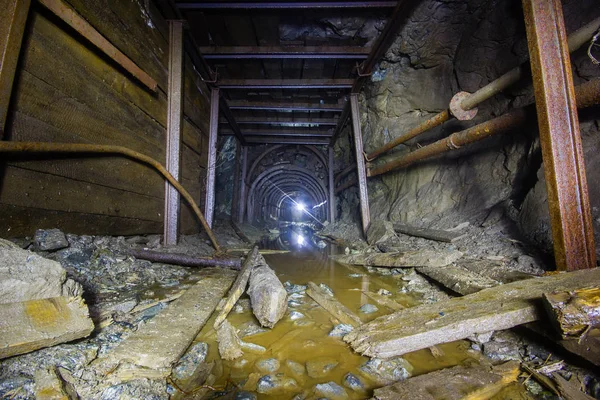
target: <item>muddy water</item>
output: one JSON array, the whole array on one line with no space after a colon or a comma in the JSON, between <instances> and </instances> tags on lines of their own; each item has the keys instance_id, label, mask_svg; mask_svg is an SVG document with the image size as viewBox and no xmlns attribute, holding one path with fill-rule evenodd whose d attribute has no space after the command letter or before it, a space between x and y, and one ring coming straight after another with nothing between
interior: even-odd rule
<instances>
[{"instance_id":1,"label":"muddy water","mask_svg":"<svg viewBox=\"0 0 600 400\"><path fill-rule=\"evenodd\" d=\"M335 322L330 314L305 295L296 299L301 305L288 308L286 315L272 330L241 338L246 342L257 344L267 349L265 354L253 354L246 351L243 357L237 360L220 362L211 320L197 339L209 343L209 361L217 360L216 372L219 376L213 387L233 389L233 385L254 392L257 386L251 382L269 373L260 372L254 363L260 360L276 357L281 366L275 374L295 379L297 383L296 389L269 395L258 394L258 399L290 399L299 393L304 393L307 398L314 398L313 389L316 384L332 381L342 386L344 376L350 372L361 378L367 390L361 393L346 390L350 399L361 399L370 397L373 389L379 386L361 373L359 367L369 359L355 353L339 338L327 336ZM403 282L398 277L370 274L362 267L348 267L329 260L324 252L308 251L266 256L267 262L277 273L282 282L288 281L294 284L306 284L309 280L317 284L324 283L333 290L337 299L357 314L364 323L393 311L377 304L379 311L371 314L360 313L359 308L365 303L376 304L361 292L367 290L376 291L382 288L391 291L393 300L408 307L418 304L418 299L406 294L397 293ZM404 356L414 367L413 374L420 374L446 367L474 362L477 355L468 351L469 345L465 340L438 346L443 355L436 358L429 350L418 351ZM339 364L323 378L312 378L305 374L299 375L286 364L288 360L303 364L318 357L332 358ZM232 312L227 319L237 328L254 319L250 310L239 313ZM291 321L290 311L301 312L306 317Z\"/></svg>"}]
</instances>

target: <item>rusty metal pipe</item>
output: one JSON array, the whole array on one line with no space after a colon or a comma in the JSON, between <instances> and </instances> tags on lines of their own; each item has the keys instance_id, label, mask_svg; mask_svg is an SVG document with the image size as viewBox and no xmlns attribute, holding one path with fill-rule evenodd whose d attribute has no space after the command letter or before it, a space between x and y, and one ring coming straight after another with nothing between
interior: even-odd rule
<instances>
[{"instance_id":1,"label":"rusty metal pipe","mask_svg":"<svg viewBox=\"0 0 600 400\"><path fill-rule=\"evenodd\" d=\"M460 107L464 110L470 110L524 78L530 77L529 68L529 61L514 68L470 95L461 102ZM384 153L399 145L440 125L449 120L453 117L448 110L444 110L388 143L373 151L366 155L367 161L372 161ZM597 18L570 35L568 41L569 52L571 53L582 47L585 43L589 42L600 25L600 18Z\"/></svg>"},{"instance_id":2,"label":"rusty metal pipe","mask_svg":"<svg viewBox=\"0 0 600 400\"><path fill-rule=\"evenodd\" d=\"M368 176L372 177L380 175L396 169L403 168L422 160L448 151L457 149L463 146L480 140L495 134L504 133L526 121L527 117L536 118L531 105L527 107L514 110L504 115L475 126L463 131L457 132L445 138L406 154L400 156L383 164L368 169ZM600 103L600 78L589 81L576 87L576 94L577 104L579 108L583 108Z\"/></svg>"},{"instance_id":3,"label":"rusty metal pipe","mask_svg":"<svg viewBox=\"0 0 600 400\"><path fill-rule=\"evenodd\" d=\"M82 144L66 143L28 142L22 142L0 141L0 153L81 153L118 154L131 158L151 166L157 170L169 183L175 187L191 207L202 225L217 253L222 252L216 238L211 230L198 206L189 192L167 171L163 165L154 159L148 156L125 147L113 145Z\"/></svg>"},{"instance_id":4,"label":"rusty metal pipe","mask_svg":"<svg viewBox=\"0 0 600 400\"><path fill-rule=\"evenodd\" d=\"M197 257L181 254L160 252L147 250L130 250L129 254L137 259L141 259L153 262L192 267L214 267L229 268L237 270L241 269L241 258L223 258Z\"/></svg>"}]
</instances>

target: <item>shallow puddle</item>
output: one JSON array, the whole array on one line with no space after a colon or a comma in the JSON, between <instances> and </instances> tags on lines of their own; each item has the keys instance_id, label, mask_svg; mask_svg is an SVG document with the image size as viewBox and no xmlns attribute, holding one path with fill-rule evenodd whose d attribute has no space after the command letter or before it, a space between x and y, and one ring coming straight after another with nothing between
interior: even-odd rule
<instances>
[{"instance_id":1,"label":"shallow puddle","mask_svg":"<svg viewBox=\"0 0 600 400\"><path fill-rule=\"evenodd\" d=\"M360 368L369 359L353 352L340 337L327 336L337 322L330 314L303 293L288 295L288 310L285 317L272 329L261 333L241 337L242 341L263 346L267 351L261 355L245 350L243 357L233 361L219 361L215 332L211 320L197 338L209 344L208 361L217 360L216 373L219 377L212 386L218 388L226 388L229 395L234 387L256 393L256 380L270 372L260 371L258 361L274 358L279 362L280 368L271 374L284 379L290 378L296 381L296 386L268 394L257 393L258 399L291 399L297 394L304 393L306 399L321 397L313 395L315 385L332 381L343 387L344 376L350 372L360 378L365 386L366 391L356 392L346 388L349 398L354 399L370 398L373 389L382 386L363 374ZM297 252L287 254L269 255L265 257L270 266L276 271L281 281L301 285L311 281L318 285L323 283L332 289L337 299L366 322L392 311L368 298L362 291L377 292L380 288L392 292L389 298L406 307L418 304L418 300L408 294L398 293L403 283L399 276L370 274L363 267L350 267L330 261L326 250ZM428 349L405 355L405 359L412 364L414 376L442 368L476 361L479 353L469 352L469 344L466 340L437 346L441 354L434 355ZM306 372L298 371L298 364L305 366L310 360L323 360L327 363L338 363L328 373L318 377L310 377ZM244 332L244 328L256 320L249 309L245 308L242 312L231 312L228 319L231 324ZM360 313L359 308L367 303L376 305L379 311L369 314ZM209 398L218 398L217 393L213 393Z\"/></svg>"}]
</instances>

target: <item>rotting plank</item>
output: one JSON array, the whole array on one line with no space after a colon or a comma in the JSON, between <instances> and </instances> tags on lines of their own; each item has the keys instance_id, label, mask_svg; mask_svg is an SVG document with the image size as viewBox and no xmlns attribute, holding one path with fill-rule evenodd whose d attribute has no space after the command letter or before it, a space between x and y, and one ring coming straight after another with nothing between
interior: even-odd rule
<instances>
[{"instance_id":1,"label":"rotting plank","mask_svg":"<svg viewBox=\"0 0 600 400\"><path fill-rule=\"evenodd\" d=\"M203 278L180 297L155 317L149 320L134 333L122 342L113 350L95 361L103 370L108 371L120 362L126 360L138 366L159 371L166 377L170 374L172 365L181 357L205 324L215 309L219 301L225 294L234 280L235 272L227 270L208 268L203 270Z\"/></svg>"},{"instance_id":2,"label":"rotting plank","mask_svg":"<svg viewBox=\"0 0 600 400\"><path fill-rule=\"evenodd\" d=\"M361 325L361 322L360 318L345 306L338 301L335 297L329 295L320 288L314 282L308 282L308 288L305 292L322 307L339 320L344 323L357 327Z\"/></svg>"},{"instance_id":3,"label":"rotting plank","mask_svg":"<svg viewBox=\"0 0 600 400\"><path fill-rule=\"evenodd\" d=\"M335 255L329 257L340 263L356 265L390 268L403 267L444 267L461 258L464 253L454 250L417 250L415 251L409 251L393 253L364 253L344 255Z\"/></svg>"},{"instance_id":4,"label":"rotting plank","mask_svg":"<svg viewBox=\"0 0 600 400\"><path fill-rule=\"evenodd\" d=\"M449 265L443 268L433 267L417 267L416 270L420 273L438 282L453 291L462 295L466 295L478 292L483 289L494 287L500 284L500 282L482 275L473 272L463 267L454 265Z\"/></svg>"},{"instance_id":5,"label":"rotting plank","mask_svg":"<svg viewBox=\"0 0 600 400\"><path fill-rule=\"evenodd\" d=\"M248 283L249 278L258 256L258 247L254 247L247 256L241 270L229 291L227 298L221 310L216 318L213 326L216 331L226 318L229 313L244 291Z\"/></svg>"},{"instance_id":6,"label":"rotting plank","mask_svg":"<svg viewBox=\"0 0 600 400\"><path fill-rule=\"evenodd\" d=\"M88 308L81 297L56 297L46 299L32 300L16 303L0 304L0 359L30 352L38 349L55 345L88 336L94 330L94 325L89 316Z\"/></svg>"},{"instance_id":7,"label":"rotting plank","mask_svg":"<svg viewBox=\"0 0 600 400\"><path fill-rule=\"evenodd\" d=\"M395 223L392 228L397 232L408 235L413 236L420 237L432 240L443 242L452 243L464 237L466 233L453 232L435 229L421 228L414 227L407 225Z\"/></svg>"},{"instance_id":8,"label":"rotting plank","mask_svg":"<svg viewBox=\"0 0 600 400\"><path fill-rule=\"evenodd\" d=\"M400 355L435 345L465 338L476 333L506 329L542 319L545 315L541 301L542 293L554 290L572 290L589 286L600 281L600 269L596 268L515 282L483 290L477 293L461 297L453 298L447 301L423 305L400 311L374 320L367 324L363 325L343 338L358 352L367 356L385 358Z\"/></svg>"}]
</instances>

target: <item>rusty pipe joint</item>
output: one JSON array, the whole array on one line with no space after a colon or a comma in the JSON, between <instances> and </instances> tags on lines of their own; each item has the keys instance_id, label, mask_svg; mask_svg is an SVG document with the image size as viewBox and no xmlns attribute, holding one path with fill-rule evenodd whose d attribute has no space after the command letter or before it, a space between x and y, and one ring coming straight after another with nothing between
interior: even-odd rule
<instances>
[{"instance_id":1,"label":"rusty pipe joint","mask_svg":"<svg viewBox=\"0 0 600 400\"><path fill-rule=\"evenodd\" d=\"M463 108L462 103L472 95L467 92L463 91L455 94L451 100L449 105L449 109L452 115L457 119L463 121L468 120L472 120L477 114L478 110L479 109L475 107L468 109Z\"/></svg>"}]
</instances>

